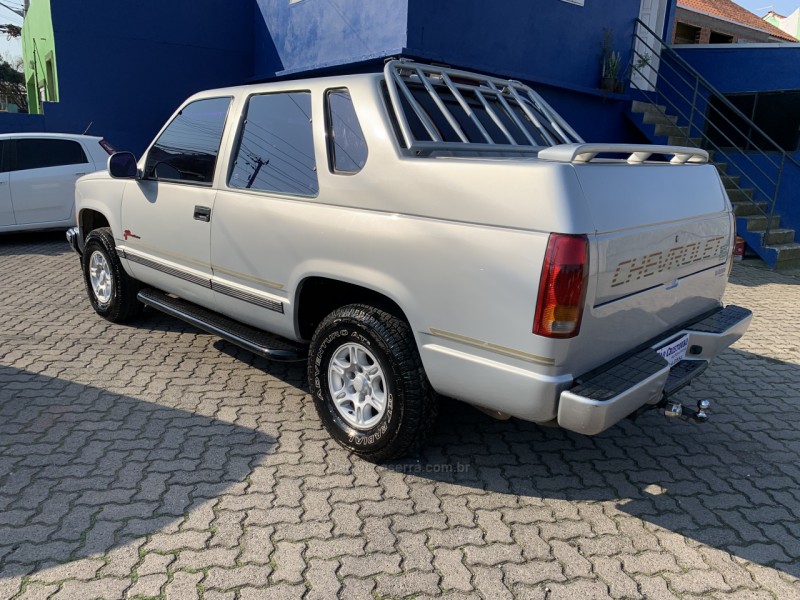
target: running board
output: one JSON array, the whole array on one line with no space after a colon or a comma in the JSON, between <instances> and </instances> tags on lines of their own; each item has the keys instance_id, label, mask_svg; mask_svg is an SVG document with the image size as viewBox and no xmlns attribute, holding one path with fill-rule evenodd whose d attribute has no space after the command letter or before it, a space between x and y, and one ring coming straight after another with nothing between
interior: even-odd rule
<instances>
[{"instance_id":1,"label":"running board","mask_svg":"<svg viewBox=\"0 0 800 600\"><path fill-rule=\"evenodd\" d=\"M271 360L287 362L305 360L307 356L307 346L277 337L214 312L182 299L171 296L161 291L150 288L144 288L136 295L142 303L168 315L182 320L196 327L243 348L255 354Z\"/></svg>"}]
</instances>

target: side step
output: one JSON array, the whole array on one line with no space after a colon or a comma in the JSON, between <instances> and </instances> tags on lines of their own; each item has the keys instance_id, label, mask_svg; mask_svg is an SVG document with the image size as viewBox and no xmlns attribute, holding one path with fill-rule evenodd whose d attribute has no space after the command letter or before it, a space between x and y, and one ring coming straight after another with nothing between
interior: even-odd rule
<instances>
[{"instance_id":1,"label":"side step","mask_svg":"<svg viewBox=\"0 0 800 600\"><path fill-rule=\"evenodd\" d=\"M216 335L228 342L241 347L255 354L271 360L288 362L305 360L307 356L307 347L272 335L260 330L238 322L192 303L151 288L145 288L138 293L137 297L142 303L166 314L175 317L209 333Z\"/></svg>"}]
</instances>

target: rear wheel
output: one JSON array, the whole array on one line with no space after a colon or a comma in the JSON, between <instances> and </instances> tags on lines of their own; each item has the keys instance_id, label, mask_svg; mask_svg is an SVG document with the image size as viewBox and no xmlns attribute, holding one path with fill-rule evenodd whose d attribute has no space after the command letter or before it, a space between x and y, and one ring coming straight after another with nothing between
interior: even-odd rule
<instances>
[{"instance_id":1,"label":"rear wheel","mask_svg":"<svg viewBox=\"0 0 800 600\"><path fill-rule=\"evenodd\" d=\"M136 297L140 287L139 283L125 272L116 253L114 239L110 228L98 228L89 233L85 241L82 262L84 281L91 305L96 312L108 320L114 322L123 322L133 319L141 313L143 306Z\"/></svg>"},{"instance_id":2,"label":"rear wheel","mask_svg":"<svg viewBox=\"0 0 800 600\"><path fill-rule=\"evenodd\" d=\"M411 454L420 448L435 420L437 412L437 399L426 377L410 327L404 320L372 306L355 304L339 308L325 318L315 332L310 347L308 367L309 384L318 414L329 433L343 446L367 460L379 462Z\"/></svg>"}]
</instances>

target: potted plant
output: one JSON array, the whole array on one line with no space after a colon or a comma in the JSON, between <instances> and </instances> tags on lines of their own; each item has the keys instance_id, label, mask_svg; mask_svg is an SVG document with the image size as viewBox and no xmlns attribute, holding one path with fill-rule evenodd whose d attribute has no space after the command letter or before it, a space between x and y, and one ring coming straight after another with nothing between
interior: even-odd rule
<instances>
[{"instance_id":1,"label":"potted plant","mask_svg":"<svg viewBox=\"0 0 800 600\"><path fill-rule=\"evenodd\" d=\"M620 52L613 49L613 32L606 28L603 35L602 49L601 72L600 89L609 92L621 92L622 84L620 77L620 71L622 64L622 57Z\"/></svg>"},{"instance_id":2,"label":"potted plant","mask_svg":"<svg viewBox=\"0 0 800 600\"><path fill-rule=\"evenodd\" d=\"M621 52L610 51L604 58L602 65L601 90L612 92L619 92L622 84L619 78L621 63Z\"/></svg>"}]
</instances>

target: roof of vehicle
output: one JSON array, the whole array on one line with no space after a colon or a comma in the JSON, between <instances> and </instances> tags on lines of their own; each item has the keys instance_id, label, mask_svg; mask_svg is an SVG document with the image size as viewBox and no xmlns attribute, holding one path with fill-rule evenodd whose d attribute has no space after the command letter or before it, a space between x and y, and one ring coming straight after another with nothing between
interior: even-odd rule
<instances>
[{"instance_id":1,"label":"roof of vehicle","mask_svg":"<svg viewBox=\"0 0 800 600\"><path fill-rule=\"evenodd\" d=\"M0 140L5 139L43 138L79 140L101 140L103 137L78 134L55 133L43 132L21 132L19 133L4 133L0 134Z\"/></svg>"},{"instance_id":2,"label":"roof of vehicle","mask_svg":"<svg viewBox=\"0 0 800 600\"><path fill-rule=\"evenodd\" d=\"M195 99L212 96L227 95L236 95L240 93L274 88L285 89L298 89L321 86L340 87L348 83L361 83L383 78L383 73L375 73L355 74L297 79L291 79L279 81L258 83L205 90L197 93L190 98Z\"/></svg>"}]
</instances>

